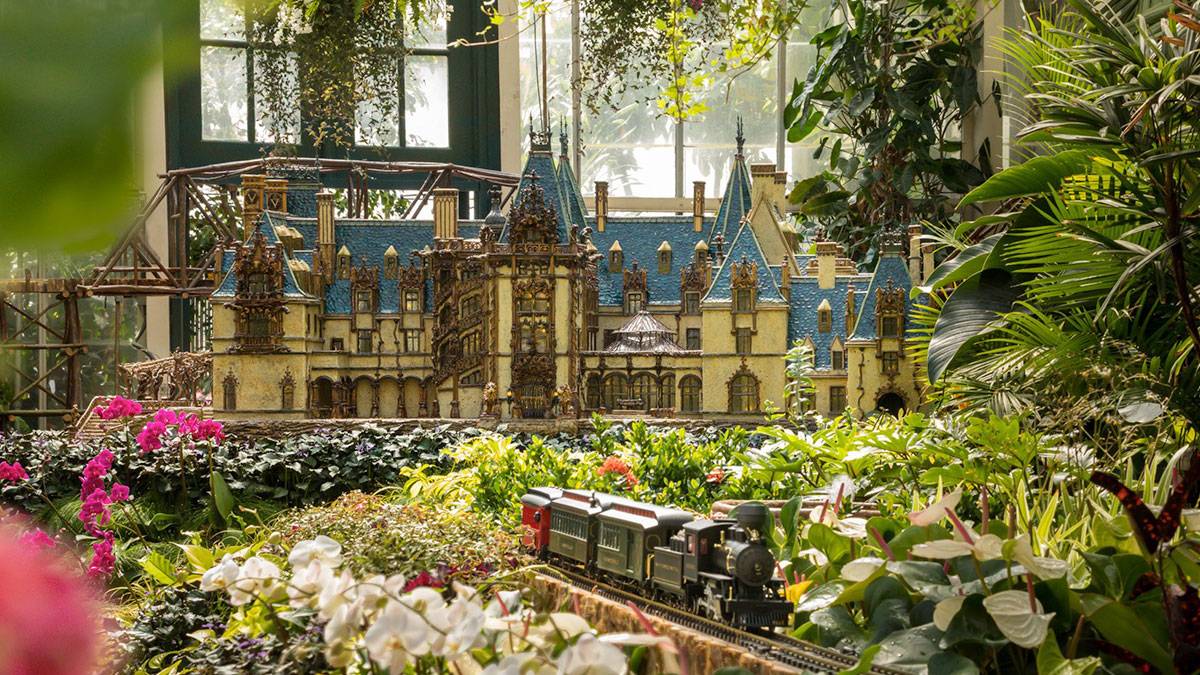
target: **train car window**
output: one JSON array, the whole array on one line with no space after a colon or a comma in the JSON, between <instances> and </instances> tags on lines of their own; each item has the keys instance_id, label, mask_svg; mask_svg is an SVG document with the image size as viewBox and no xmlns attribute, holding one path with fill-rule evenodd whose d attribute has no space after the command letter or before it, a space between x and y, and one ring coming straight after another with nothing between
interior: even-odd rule
<instances>
[{"instance_id":1,"label":"train car window","mask_svg":"<svg viewBox=\"0 0 1200 675\"><path fill-rule=\"evenodd\" d=\"M707 539L702 538L700 541L700 555L707 555L709 551L708 550L708 545L709 543Z\"/></svg>"},{"instance_id":2,"label":"train car window","mask_svg":"<svg viewBox=\"0 0 1200 675\"><path fill-rule=\"evenodd\" d=\"M687 538L687 553L691 554L695 553L696 534L689 534Z\"/></svg>"}]
</instances>

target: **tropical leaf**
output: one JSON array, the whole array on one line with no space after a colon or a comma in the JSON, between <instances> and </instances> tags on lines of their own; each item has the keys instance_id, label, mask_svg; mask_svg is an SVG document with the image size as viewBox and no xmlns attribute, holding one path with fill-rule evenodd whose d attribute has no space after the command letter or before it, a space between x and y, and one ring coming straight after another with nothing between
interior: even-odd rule
<instances>
[{"instance_id":1,"label":"tropical leaf","mask_svg":"<svg viewBox=\"0 0 1200 675\"><path fill-rule=\"evenodd\" d=\"M957 288L942 308L929 341L927 353L927 375L930 382L936 382L951 365L960 352L969 342L989 329L1000 315L1011 310L1018 295L1011 273L1002 269L988 269Z\"/></svg>"},{"instance_id":2,"label":"tropical leaf","mask_svg":"<svg viewBox=\"0 0 1200 675\"><path fill-rule=\"evenodd\" d=\"M1068 178L1086 172L1093 164L1091 153L1081 150L1067 150L1051 156L1036 157L995 174L962 198L959 208L978 203L1041 194L1055 190Z\"/></svg>"}]
</instances>

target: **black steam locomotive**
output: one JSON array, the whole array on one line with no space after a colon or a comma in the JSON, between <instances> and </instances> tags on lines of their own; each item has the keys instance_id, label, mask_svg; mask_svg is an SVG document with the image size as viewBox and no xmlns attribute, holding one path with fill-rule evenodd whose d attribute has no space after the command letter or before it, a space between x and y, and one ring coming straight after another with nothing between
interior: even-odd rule
<instances>
[{"instance_id":1,"label":"black steam locomotive","mask_svg":"<svg viewBox=\"0 0 1200 675\"><path fill-rule=\"evenodd\" d=\"M700 614L745 629L755 630L788 625L793 614L793 605L783 596L782 581L775 578L776 560L761 538L769 516L766 506L752 502L737 507L734 519L699 519L686 512L647 504L604 493L535 487L522 497L523 544L538 555L561 566L570 567L595 578L640 591Z\"/></svg>"}]
</instances>

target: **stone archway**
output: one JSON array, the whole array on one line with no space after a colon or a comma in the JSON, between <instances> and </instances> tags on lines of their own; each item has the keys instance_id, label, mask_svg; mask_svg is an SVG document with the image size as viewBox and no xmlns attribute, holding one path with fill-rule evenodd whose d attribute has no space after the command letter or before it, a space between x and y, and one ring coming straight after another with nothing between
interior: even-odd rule
<instances>
[{"instance_id":1,"label":"stone archway","mask_svg":"<svg viewBox=\"0 0 1200 675\"><path fill-rule=\"evenodd\" d=\"M899 416L900 412L906 408L906 404L902 395L894 391L890 391L881 394L876 402L876 411L885 412L894 416Z\"/></svg>"}]
</instances>

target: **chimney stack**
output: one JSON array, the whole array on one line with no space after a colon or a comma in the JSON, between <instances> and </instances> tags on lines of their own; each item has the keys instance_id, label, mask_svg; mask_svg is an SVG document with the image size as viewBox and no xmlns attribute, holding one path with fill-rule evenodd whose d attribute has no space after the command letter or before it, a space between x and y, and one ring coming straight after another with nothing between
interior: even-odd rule
<instances>
[{"instance_id":1,"label":"chimney stack","mask_svg":"<svg viewBox=\"0 0 1200 675\"><path fill-rule=\"evenodd\" d=\"M693 184L693 230L698 233L703 231L705 188L705 181L695 181Z\"/></svg>"},{"instance_id":2,"label":"chimney stack","mask_svg":"<svg viewBox=\"0 0 1200 675\"><path fill-rule=\"evenodd\" d=\"M334 277L335 265L335 252L334 191L323 189L316 193L318 229L317 233L318 271L323 276L326 283L331 283Z\"/></svg>"},{"instance_id":3,"label":"chimney stack","mask_svg":"<svg viewBox=\"0 0 1200 675\"><path fill-rule=\"evenodd\" d=\"M780 285L784 298L790 301L791 293L791 265L790 256L785 256L781 266L781 276Z\"/></svg>"},{"instance_id":4,"label":"chimney stack","mask_svg":"<svg viewBox=\"0 0 1200 675\"><path fill-rule=\"evenodd\" d=\"M608 183L605 181L595 181L595 195L596 227L598 232L605 232L608 213Z\"/></svg>"},{"instance_id":5,"label":"chimney stack","mask_svg":"<svg viewBox=\"0 0 1200 675\"><path fill-rule=\"evenodd\" d=\"M837 259L840 252L840 246L834 241L818 241L816 245L818 286L822 289L829 289L834 288L836 281Z\"/></svg>"},{"instance_id":6,"label":"chimney stack","mask_svg":"<svg viewBox=\"0 0 1200 675\"><path fill-rule=\"evenodd\" d=\"M454 188L435 188L434 193L434 233L435 239L449 240L458 238L458 190Z\"/></svg>"},{"instance_id":7,"label":"chimney stack","mask_svg":"<svg viewBox=\"0 0 1200 675\"><path fill-rule=\"evenodd\" d=\"M908 227L909 246L908 265L910 278L914 284L922 283L922 272L921 267L922 263L921 242L922 227L918 224L913 224Z\"/></svg>"},{"instance_id":8,"label":"chimney stack","mask_svg":"<svg viewBox=\"0 0 1200 675\"><path fill-rule=\"evenodd\" d=\"M256 174L244 174L242 178L242 184L241 188L243 203L243 240L248 240L252 234L256 225L260 218L263 211L264 199L264 193L266 185L266 176Z\"/></svg>"},{"instance_id":9,"label":"chimney stack","mask_svg":"<svg viewBox=\"0 0 1200 675\"><path fill-rule=\"evenodd\" d=\"M268 178L265 182L265 195L264 210L287 213L287 203L288 181L286 178Z\"/></svg>"}]
</instances>

